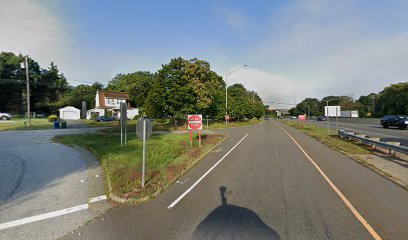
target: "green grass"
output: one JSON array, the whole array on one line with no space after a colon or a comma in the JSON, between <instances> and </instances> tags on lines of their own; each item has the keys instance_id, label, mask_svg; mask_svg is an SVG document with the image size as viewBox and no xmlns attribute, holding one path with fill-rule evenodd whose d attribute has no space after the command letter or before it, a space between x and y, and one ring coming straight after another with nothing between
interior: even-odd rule
<instances>
[{"instance_id":1,"label":"green grass","mask_svg":"<svg viewBox=\"0 0 408 240\"><path fill-rule=\"evenodd\" d=\"M112 192L118 196L138 200L136 199L150 198L162 191L175 181L186 171L194 165L207 152L222 140L225 137L221 135L203 135L203 144L200 149L196 139L192 148L189 147L189 134L174 134L152 135L147 144L146 167L146 183L145 188L141 189L142 148L142 142L132 134L128 134L128 140L127 147L120 147L120 137L116 134L91 134L89 135L78 135L60 136L55 139L62 143L70 145L78 145L84 147L93 151L100 161L106 175L110 182ZM199 136L195 135L195 139Z\"/></svg>"},{"instance_id":2,"label":"green grass","mask_svg":"<svg viewBox=\"0 0 408 240\"><path fill-rule=\"evenodd\" d=\"M214 129L229 128L247 126L259 123L262 121L255 118L249 120L243 121L234 122L230 122L228 126L225 125L225 122L209 122L208 127L204 118L203 122L203 130L210 129L208 130ZM153 122L153 131L177 131L188 130L184 122L180 123L176 127L174 124L174 120L167 119L165 120L157 120ZM108 133L120 133L120 127L119 125L113 126L113 128L101 130L101 132ZM134 132L136 127L137 121L128 121L128 132Z\"/></svg>"},{"instance_id":3,"label":"green grass","mask_svg":"<svg viewBox=\"0 0 408 240\"><path fill-rule=\"evenodd\" d=\"M13 119L10 121L2 121L0 124L0 131L13 130L32 130L45 129L49 129L53 128L53 122L49 123L47 119L31 119L31 126L29 127L23 123L28 120L24 119Z\"/></svg>"},{"instance_id":4,"label":"green grass","mask_svg":"<svg viewBox=\"0 0 408 240\"><path fill-rule=\"evenodd\" d=\"M327 129L311 124L304 124L296 120L279 120L279 121L299 130L325 144L335 149L348 154L369 154L370 150L363 145L356 142L352 142L341 138L337 135L336 131L331 130L327 131Z\"/></svg>"}]
</instances>

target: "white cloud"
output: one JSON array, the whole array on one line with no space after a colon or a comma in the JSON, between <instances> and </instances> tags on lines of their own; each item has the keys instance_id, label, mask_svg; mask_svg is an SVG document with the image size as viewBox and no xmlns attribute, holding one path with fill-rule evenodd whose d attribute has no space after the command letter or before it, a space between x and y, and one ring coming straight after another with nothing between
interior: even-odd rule
<instances>
[{"instance_id":1,"label":"white cloud","mask_svg":"<svg viewBox=\"0 0 408 240\"><path fill-rule=\"evenodd\" d=\"M244 68L231 75L228 79L228 86L232 85L235 83L242 83L248 90L252 90L258 93L263 100L269 105L278 108L291 108L293 104L297 103L302 99L308 96L312 96L316 94L315 87L311 85L306 87L298 84L290 78L286 76L278 74L272 74L255 69L249 68Z\"/></svg>"},{"instance_id":2,"label":"white cloud","mask_svg":"<svg viewBox=\"0 0 408 240\"><path fill-rule=\"evenodd\" d=\"M376 14L370 13L370 9L363 9L349 1L305 0L289 2L279 13L274 15L267 30L268 37L260 41L260 43L251 49L248 54L250 60L258 65L262 71L281 75L287 81L291 82L296 86L285 86L292 89L295 94L300 88L311 97L321 97L329 95L353 93L354 97L373 92L377 92L392 83L408 80L408 69L405 64L408 57L408 36L403 29L394 28L393 21L387 18L389 28L377 29L377 18L387 17L377 14L387 12L386 8ZM268 88L269 84L265 82L263 86Z\"/></svg>"},{"instance_id":3,"label":"white cloud","mask_svg":"<svg viewBox=\"0 0 408 240\"><path fill-rule=\"evenodd\" d=\"M9 0L1 0L0 5L0 27L2 35L0 39L0 51L10 51L16 53L28 54L31 57L39 62L42 67L47 67L51 61L64 61L69 53L69 38L64 27L55 16L42 6L35 1L23 0L19 1Z\"/></svg>"}]
</instances>

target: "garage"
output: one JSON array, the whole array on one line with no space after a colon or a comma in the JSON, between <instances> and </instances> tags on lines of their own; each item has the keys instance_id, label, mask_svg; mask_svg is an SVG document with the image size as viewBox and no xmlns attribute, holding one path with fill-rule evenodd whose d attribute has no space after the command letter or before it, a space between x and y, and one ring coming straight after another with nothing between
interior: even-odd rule
<instances>
[{"instance_id":1,"label":"garage","mask_svg":"<svg viewBox=\"0 0 408 240\"><path fill-rule=\"evenodd\" d=\"M69 106L59 109L59 116L61 119L68 120L79 120L80 118L80 110L76 108L71 106Z\"/></svg>"}]
</instances>

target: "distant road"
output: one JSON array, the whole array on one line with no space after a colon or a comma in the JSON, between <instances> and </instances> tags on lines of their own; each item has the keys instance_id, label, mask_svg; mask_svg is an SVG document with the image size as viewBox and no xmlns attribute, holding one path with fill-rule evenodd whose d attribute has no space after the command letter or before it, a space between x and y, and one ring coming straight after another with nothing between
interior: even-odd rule
<instances>
[{"instance_id":1,"label":"distant road","mask_svg":"<svg viewBox=\"0 0 408 240\"><path fill-rule=\"evenodd\" d=\"M344 155L333 150L300 132L273 120L269 120L253 126L215 131L229 135L224 141L176 183L153 200L136 206L119 206L100 216L62 239L253 239L373 239L373 231L384 239L408 239L408 191L402 188ZM360 221L356 218L358 214L366 220Z\"/></svg>"},{"instance_id":2,"label":"distant road","mask_svg":"<svg viewBox=\"0 0 408 240\"><path fill-rule=\"evenodd\" d=\"M379 119L372 120L362 119L350 119L348 120L339 118L339 129L343 129L347 131L350 131L366 135L372 137L378 137L385 141L396 141L401 142L402 145L408 146L408 129L403 130L396 128L383 128L379 123ZM316 124L323 127L328 127L328 121L322 121L308 120L309 124L310 123ZM336 130L336 119L330 119L329 124L330 128ZM291 121L297 121L296 119Z\"/></svg>"}]
</instances>

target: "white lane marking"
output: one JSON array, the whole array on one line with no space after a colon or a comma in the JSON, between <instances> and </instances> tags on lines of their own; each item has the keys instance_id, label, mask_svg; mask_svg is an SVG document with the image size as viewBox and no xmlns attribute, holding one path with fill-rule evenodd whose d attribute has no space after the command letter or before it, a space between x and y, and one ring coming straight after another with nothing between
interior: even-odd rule
<instances>
[{"instance_id":1,"label":"white lane marking","mask_svg":"<svg viewBox=\"0 0 408 240\"><path fill-rule=\"evenodd\" d=\"M216 167L220 162L224 159L241 143L249 134L246 134L243 138L232 147L223 157L219 160L203 175L191 186L172 203L166 208L170 209L172 208L180 201L197 185Z\"/></svg>"},{"instance_id":2,"label":"white lane marking","mask_svg":"<svg viewBox=\"0 0 408 240\"><path fill-rule=\"evenodd\" d=\"M99 202L97 201L107 200L107 196L106 195L102 195L97 197L91 198L90 198L88 202L90 203Z\"/></svg>"},{"instance_id":3,"label":"white lane marking","mask_svg":"<svg viewBox=\"0 0 408 240\"><path fill-rule=\"evenodd\" d=\"M329 178L321 169L317 164L306 152L290 134L284 129L280 126L278 124L274 123L276 125L289 136L289 137L298 147L303 153L306 157L314 166L323 177L328 183L331 188L336 192L341 199L351 211L354 215L362 224L372 236L375 240L380 240L382 239L378 234L364 218L355 208L351 203Z\"/></svg>"},{"instance_id":4,"label":"white lane marking","mask_svg":"<svg viewBox=\"0 0 408 240\"><path fill-rule=\"evenodd\" d=\"M84 204L82 205L81 205L56 211L38 215L21 219L13 221L0 224L0 230L2 230L18 226L25 224L39 221L63 215L68 214L87 209L89 208L89 204Z\"/></svg>"},{"instance_id":5,"label":"white lane marking","mask_svg":"<svg viewBox=\"0 0 408 240\"><path fill-rule=\"evenodd\" d=\"M12 221L0 224L0 230L3 230L14 227L47 219L56 217L72 213L88 209L90 204L86 203L88 204L84 204L64 209L51 212L24 218ZM102 195L97 197L91 198L87 202L92 203L99 201L106 200L108 196L104 195Z\"/></svg>"},{"instance_id":6,"label":"white lane marking","mask_svg":"<svg viewBox=\"0 0 408 240\"><path fill-rule=\"evenodd\" d=\"M182 184L182 185L187 181L190 179L184 179L186 180L182 181L177 180L176 182Z\"/></svg>"}]
</instances>

